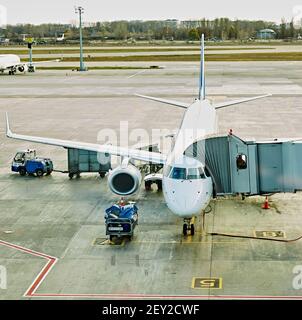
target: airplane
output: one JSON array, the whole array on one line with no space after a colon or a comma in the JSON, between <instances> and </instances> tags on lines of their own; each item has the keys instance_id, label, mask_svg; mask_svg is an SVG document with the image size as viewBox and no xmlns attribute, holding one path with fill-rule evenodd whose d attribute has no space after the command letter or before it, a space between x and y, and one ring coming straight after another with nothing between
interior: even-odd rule
<instances>
[{"instance_id":1,"label":"airplane","mask_svg":"<svg viewBox=\"0 0 302 320\"><path fill-rule=\"evenodd\" d=\"M35 70L35 66L38 64L42 64L52 62L57 62L61 61L59 59L53 60L34 62L21 62L21 60L19 56L12 54L4 54L0 55L0 73L4 73L5 69L9 71L9 75L13 75L18 71L22 73L29 72L34 72Z\"/></svg>"},{"instance_id":2,"label":"airplane","mask_svg":"<svg viewBox=\"0 0 302 320\"><path fill-rule=\"evenodd\" d=\"M9 44L10 40L11 39L5 38L0 38L0 44L7 45Z\"/></svg>"},{"instance_id":3,"label":"airplane","mask_svg":"<svg viewBox=\"0 0 302 320\"><path fill-rule=\"evenodd\" d=\"M59 42L61 42L65 40L65 35L63 32L60 36L56 37L56 41Z\"/></svg>"},{"instance_id":4,"label":"airplane","mask_svg":"<svg viewBox=\"0 0 302 320\"><path fill-rule=\"evenodd\" d=\"M177 216L183 218L183 234L187 236L188 230L192 236L195 231L194 223L195 217L203 212L208 205L213 195L213 181L204 163L197 159L189 157L184 154L187 147L196 141L196 135L200 139L206 136L217 132L216 116L217 110L230 106L266 97L271 96L268 94L260 96L213 104L206 98L205 91L205 68L204 45L204 35L202 35L201 42L201 59L200 68L199 91L198 98L191 104L159 98L141 95L136 96L185 109L180 128L174 138L174 145L171 149L168 154L109 145L105 145L56 139L24 135L18 134L11 131L7 113L6 116L6 136L10 138L28 141L50 145L94 151L101 154L107 154L119 156L122 158L121 164L108 173L108 179L109 188L116 194L122 196L126 196L134 194L138 191L142 181L141 174L138 168L132 164L131 160L139 160L163 166L163 174L157 174L157 179L161 179L164 198L169 209ZM199 132L202 131L201 137ZM184 142L184 135L186 138Z\"/></svg>"}]
</instances>

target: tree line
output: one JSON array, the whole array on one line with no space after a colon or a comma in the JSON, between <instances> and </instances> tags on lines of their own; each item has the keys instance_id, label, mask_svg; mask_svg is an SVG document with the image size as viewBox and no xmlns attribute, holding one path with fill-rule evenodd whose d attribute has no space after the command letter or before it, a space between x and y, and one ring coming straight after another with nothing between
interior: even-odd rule
<instances>
[{"instance_id":1,"label":"tree line","mask_svg":"<svg viewBox=\"0 0 302 320\"><path fill-rule=\"evenodd\" d=\"M160 21L122 21L100 22L85 24L83 28L83 33L86 40L126 40L133 39L134 41L145 40L149 41L156 40L175 40L192 41L200 39L200 35L204 32L206 39L229 40L243 40L252 39L257 37L257 32L262 29L271 29L275 31L277 39L283 39L294 38L302 33L301 27L295 27L293 21L288 22L283 19L281 24L266 21L232 20L225 18L219 18L212 20L204 19L193 21L190 20L186 21L168 20ZM25 24L19 24L17 25L8 25L6 29L0 32L1 36L17 41L22 34L28 35L37 39L52 38L64 33L67 40L74 40L78 39L78 27L70 24L43 24L39 25Z\"/></svg>"}]
</instances>

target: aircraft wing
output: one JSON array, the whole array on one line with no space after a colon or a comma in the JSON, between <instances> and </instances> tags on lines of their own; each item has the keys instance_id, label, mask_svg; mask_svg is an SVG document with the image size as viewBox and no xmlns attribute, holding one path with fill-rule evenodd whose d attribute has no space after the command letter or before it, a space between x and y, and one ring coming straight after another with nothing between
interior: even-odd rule
<instances>
[{"instance_id":1,"label":"aircraft wing","mask_svg":"<svg viewBox=\"0 0 302 320\"><path fill-rule=\"evenodd\" d=\"M60 59L57 59L53 60L48 60L42 61L32 62L32 65L44 64L46 63L59 62L62 60ZM29 65L31 64L29 62L25 62L27 63L23 63Z\"/></svg>"},{"instance_id":2,"label":"aircraft wing","mask_svg":"<svg viewBox=\"0 0 302 320\"><path fill-rule=\"evenodd\" d=\"M25 65L27 65L27 63L17 63L19 64L5 65L3 69L0 70L3 70L15 68L22 67Z\"/></svg>"},{"instance_id":3,"label":"aircraft wing","mask_svg":"<svg viewBox=\"0 0 302 320\"><path fill-rule=\"evenodd\" d=\"M10 65L6 65L5 68L6 69L16 68L25 66L25 65L29 66L30 64L30 62L21 62L21 63ZM62 60L58 59L54 59L56 60L48 60L44 61L32 62L31 66L32 65L35 65L48 63L55 62L59 62Z\"/></svg>"},{"instance_id":4,"label":"aircraft wing","mask_svg":"<svg viewBox=\"0 0 302 320\"><path fill-rule=\"evenodd\" d=\"M150 162L158 164L164 164L166 160L166 156L160 153L141 150L109 145L105 145L74 141L57 139L32 136L17 134L12 132L9 123L8 116L6 113L6 136L9 138L27 141L44 144L63 147L66 148L72 148L98 152L101 153L107 153L118 156L126 157L143 161Z\"/></svg>"},{"instance_id":5,"label":"aircraft wing","mask_svg":"<svg viewBox=\"0 0 302 320\"><path fill-rule=\"evenodd\" d=\"M247 98L236 100L225 102L219 103L214 105L215 110L216 109L219 109L233 105L240 104L242 103L251 101L267 97L272 96L271 94L268 94L264 95L255 97Z\"/></svg>"}]
</instances>

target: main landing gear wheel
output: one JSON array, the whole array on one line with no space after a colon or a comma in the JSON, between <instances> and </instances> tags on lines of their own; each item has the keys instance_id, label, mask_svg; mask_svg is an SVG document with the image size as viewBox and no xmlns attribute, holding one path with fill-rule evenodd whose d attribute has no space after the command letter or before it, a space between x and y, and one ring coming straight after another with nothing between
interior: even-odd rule
<instances>
[{"instance_id":1,"label":"main landing gear wheel","mask_svg":"<svg viewBox=\"0 0 302 320\"><path fill-rule=\"evenodd\" d=\"M145 181L145 189L146 191L150 191L151 189L152 181Z\"/></svg>"},{"instance_id":2,"label":"main landing gear wheel","mask_svg":"<svg viewBox=\"0 0 302 320\"><path fill-rule=\"evenodd\" d=\"M195 229L194 224L191 224L190 229L192 237L195 233Z\"/></svg>"},{"instance_id":3,"label":"main landing gear wheel","mask_svg":"<svg viewBox=\"0 0 302 320\"><path fill-rule=\"evenodd\" d=\"M184 219L183 230L183 235L187 237L188 231L190 231L190 234L192 237L195 233L195 227L194 223L195 221L195 217L190 218L192 219Z\"/></svg>"},{"instance_id":4,"label":"main landing gear wheel","mask_svg":"<svg viewBox=\"0 0 302 320\"><path fill-rule=\"evenodd\" d=\"M185 224L187 223L183 224L183 235L186 236L187 235L188 227L187 229L187 224Z\"/></svg>"},{"instance_id":5,"label":"main landing gear wheel","mask_svg":"<svg viewBox=\"0 0 302 320\"><path fill-rule=\"evenodd\" d=\"M158 189L158 191L162 191L162 180L157 180L156 182Z\"/></svg>"}]
</instances>

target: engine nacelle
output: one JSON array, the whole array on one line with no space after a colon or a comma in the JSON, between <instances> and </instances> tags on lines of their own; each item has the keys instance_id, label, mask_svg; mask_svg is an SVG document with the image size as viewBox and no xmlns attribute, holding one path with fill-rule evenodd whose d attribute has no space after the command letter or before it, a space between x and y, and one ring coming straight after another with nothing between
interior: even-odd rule
<instances>
[{"instance_id":1,"label":"engine nacelle","mask_svg":"<svg viewBox=\"0 0 302 320\"><path fill-rule=\"evenodd\" d=\"M139 189L142 179L141 172L134 166L129 163L126 167L122 165L116 168L109 173L108 180L109 187L112 192L119 195L125 196L130 195L134 193Z\"/></svg>"},{"instance_id":2,"label":"engine nacelle","mask_svg":"<svg viewBox=\"0 0 302 320\"><path fill-rule=\"evenodd\" d=\"M22 65L24 66L19 66L18 69L18 71L22 73L23 72L27 72L28 70L28 69L27 65Z\"/></svg>"}]
</instances>

